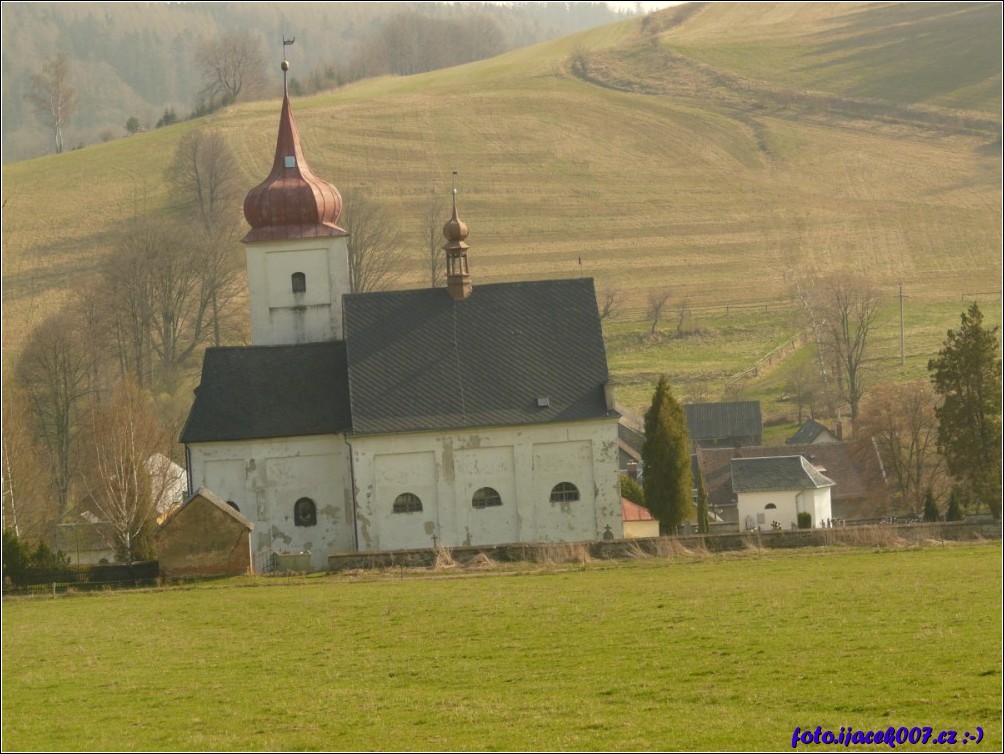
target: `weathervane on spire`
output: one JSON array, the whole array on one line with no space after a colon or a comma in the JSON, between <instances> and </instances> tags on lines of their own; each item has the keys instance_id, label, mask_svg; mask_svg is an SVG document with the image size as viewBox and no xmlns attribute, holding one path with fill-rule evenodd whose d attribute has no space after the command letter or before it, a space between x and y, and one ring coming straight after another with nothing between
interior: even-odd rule
<instances>
[{"instance_id":1,"label":"weathervane on spire","mask_svg":"<svg viewBox=\"0 0 1004 754\"><path fill-rule=\"evenodd\" d=\"M286 47L295 43L295 37L291 37L288 41L282 33L282 38L283 52L281 66L283 73L284 95L287 94L287 73L290 66L289 62L286 58Z\"/></svg>"}]
</instances>

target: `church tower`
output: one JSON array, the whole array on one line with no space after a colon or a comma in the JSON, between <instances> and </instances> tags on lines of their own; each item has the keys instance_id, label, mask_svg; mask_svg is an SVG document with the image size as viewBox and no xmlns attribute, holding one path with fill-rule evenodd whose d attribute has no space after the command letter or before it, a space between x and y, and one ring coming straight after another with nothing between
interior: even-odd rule
<instances>
[{"instance_id":1,"label":"church tower","mask_svg":"<svg viewBox=\"0 0 1004 754\"><path fill-rule=\"evenodd\" d=\"M347 240L348 232L337 225L343 201L336 187L314 175L304 159L299 136L290 105L286 80L289 63L283 60L284 91L273 166L267 178L246 195L243 212L252 230L242 239L246 250L253 345L281 345L343 339L342 296L350 292Z\"/></svg>"}]
</instances>

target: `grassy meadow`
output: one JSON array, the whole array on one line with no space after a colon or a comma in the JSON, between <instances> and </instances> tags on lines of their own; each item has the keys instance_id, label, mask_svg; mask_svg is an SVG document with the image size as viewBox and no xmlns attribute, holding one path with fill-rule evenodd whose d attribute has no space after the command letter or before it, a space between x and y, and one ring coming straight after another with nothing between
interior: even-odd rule
<instances>
[{"instance_id":1,"label":"grassy meadow","mask_svg":"<svg viewBox=\"0 0 1004 754\"><path fill-rule=\"evenodd\" d=\"M936 545L919 549L825 549L682 555L665 559L482 571L402 571L234 581L184 588L6 601L3 612L3 746L9 750L478 750L788 750L794 727L866 730L917 726L985 733L976 751L1001 750L1001 545L996 543Z\"/></svg>"},{"instance_id":2,"label":"grassy meadow","mask_svg":"<svg viewBox=\"0 0 1004 754\"><path fill-rule=\"evenodd\" d=\"M668 372L681 398L716 400L732 393L776 402L781 392L759 378L737 387L730 379L803 330L791 294L793 276L839 272L864 276L888 296L888 310L876 335L876 380L922 376L924 366L970 299L981 300L991 322L999 322L1001 279L1000 47L991 4L962 4L954 14L937 4L896 4L880 11L858 4L722 4L626 21L465 66L415 76L369 80L293 102L307 158L315 172L343 188L365 188L415 244L400 287L423 286L421 215L433 194L446 198L452 170L459 170L460 213L469 226L473 283L593 275L599 291L618 290L622 306L605 324L613 374L627 407L640 410L649 399L653 375ZM214 128L226 136L251 187L267 174L274 146L278 100L237 105L202 119L58 155L4 166L4 354L14 356L29 330L86 283L135 216L170 211L163 175L180 137L193 128ZM673 308L685 299L692 311L687 339L676 339L670 311L653 338L646 338L645 304L650 291L669 289ZM908 370L899 369L897 290L901 282L907 295ZM888 56L934 26L920 54ZM571 60L584 53L588 70L576 73ZM959 34L968 35L965 56L959 57Z\"/></svg>"}]
</instances>

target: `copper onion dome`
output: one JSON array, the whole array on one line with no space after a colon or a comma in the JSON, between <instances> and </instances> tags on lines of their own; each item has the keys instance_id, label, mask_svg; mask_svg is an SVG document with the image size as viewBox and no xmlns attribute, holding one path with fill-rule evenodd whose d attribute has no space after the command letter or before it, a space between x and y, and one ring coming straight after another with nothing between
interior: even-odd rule
<instances>
[{"instance_id":1,"label":"copper onion dome","mask_svg":"<svg viewBox=\"0 0 1004 754\"><path fill-rule=\"evenodd\" d=\"M450 250L456 250L469 248L464 242L469 233L469 229L466 223L460 220L458 216L456 204L456 198L457 192L455 188L453 190L453 206L451 219L447 221L443 228L443 234L447 241L443 249Z\"/></svg>"},{"instance_id":2,"label":"copper onion dome","mask_svg":"<svg viewBox=\"0 0 1004 754\"><path fill-rule=\"evenodd\" d=\"M315 176L303 157L297 128L291 111L288 93L284 92L274 162L269 176L247 194L244 203L244 214L252 230L243 238L244 242L336 236L345 236L349 234L337 225L342 207L342 199L335 186Z\"/></svg>"}]
</instances>

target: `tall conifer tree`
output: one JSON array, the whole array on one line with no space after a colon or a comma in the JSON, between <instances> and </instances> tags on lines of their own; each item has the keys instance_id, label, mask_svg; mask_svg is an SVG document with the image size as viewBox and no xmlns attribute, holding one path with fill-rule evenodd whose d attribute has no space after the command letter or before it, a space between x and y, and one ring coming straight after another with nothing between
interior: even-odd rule
<instances>
[{"instance_id":1,"label":"tall conifer tree","mask_svg":"<svg viewBox=\"0 0 1004 754\"><path fill-rule=\"evenodd\" d=\"M642 451L644 466L644 489L647 508L659 519L662 531L669 534L676 534L679 527L693 511L691 468L689 445L689 436L682 406L673 398L666 376L661 376L657 385L651 405L645 416L645 440Z\"/></svg>"},{"instance_id":2,"label":"tall conifer tree","mask_svg":"<svg viewBox=\"0 0 1004 754\"><path fill-rule=\"evenodd\" d=\"M962 313L960 330L949 330L946 341L937 358L930 361L928 367L935 391L944 399L935 412L939 421L938 446L945 457L950 475L981 503L988 505L996 520L1001 514L1002 456L1002 367L997 327L985 328L978 304L974 302L967 312Z\"/></svg>"}]
</instances>

